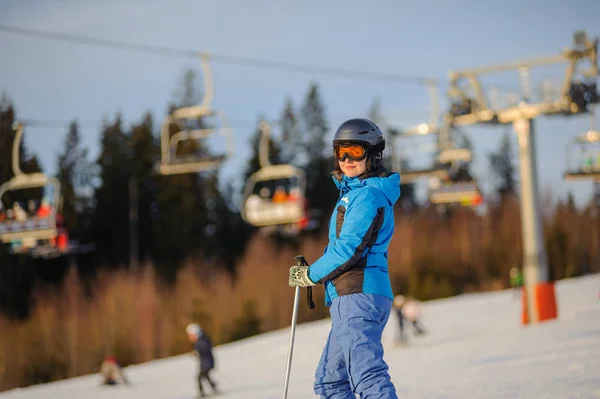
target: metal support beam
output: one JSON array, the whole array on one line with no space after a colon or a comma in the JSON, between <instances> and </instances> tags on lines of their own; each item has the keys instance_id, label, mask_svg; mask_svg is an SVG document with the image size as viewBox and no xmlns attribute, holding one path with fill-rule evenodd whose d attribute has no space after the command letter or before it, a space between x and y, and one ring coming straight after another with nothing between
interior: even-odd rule
<instances>
[{"instance_id":1,"label":"metal support beam","mask_svg":"<svg viewBox=\"0 0 600 399\"><path fill-rule=\"evenodd\" d=\"M539 207L539 198L538 181L536 167L534 121L530 119L522 119L514 122L513 126L518 136L520 164L521 217L523 249L523 268L524 272L528 319L530 323L540 323L539 307L536 303L537 295L536 291L539 284L548 281L549 274L543 237L542 220Z\"/></svg>"}]
</instances>

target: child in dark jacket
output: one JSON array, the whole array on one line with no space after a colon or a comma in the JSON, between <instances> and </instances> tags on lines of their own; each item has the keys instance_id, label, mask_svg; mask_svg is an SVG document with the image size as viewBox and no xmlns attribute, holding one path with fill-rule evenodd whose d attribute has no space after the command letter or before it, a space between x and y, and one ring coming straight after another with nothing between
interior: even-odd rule
<instances>
[{"instance_id":1,"label":"child in dark jacket","mask_svg":"<svg viewBox=\"0 0 600 399\"><path fill-rule=\"evenodd\" d=\"M190 340L193 344L193 348L192 353L200 360L200 364L198 377L198 385L200 397L206 397L201 380L206 379L211 386L214 393L217 393L216 384L210 377L209 373L214 368L215 364L214 357L212 351L212 343L210 338L201 328L197 323L191 323L186 327L186 331Z\"/></svg>"}]
</instances>

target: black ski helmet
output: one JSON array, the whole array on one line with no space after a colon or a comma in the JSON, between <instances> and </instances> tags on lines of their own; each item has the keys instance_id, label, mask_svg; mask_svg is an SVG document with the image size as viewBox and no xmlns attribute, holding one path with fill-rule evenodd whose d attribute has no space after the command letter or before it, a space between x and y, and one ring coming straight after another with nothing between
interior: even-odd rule
<instances>
[{"instance_id":1,"label":"black ski helmet","mask_svg":"<svg viewBox=\"0 0 600 399\"><path fill-rule=\"evenodd\" d=\"M342 123L338 128L334 136L333 145L344 143L353 142L364 144L367 148L367 158L371 161L373 168L377 168L380 164L383 157L383 151L385 148L385 140L382 132L378 126L371 120L363 118L353 118Z\"/></svg>"}]
</instances>

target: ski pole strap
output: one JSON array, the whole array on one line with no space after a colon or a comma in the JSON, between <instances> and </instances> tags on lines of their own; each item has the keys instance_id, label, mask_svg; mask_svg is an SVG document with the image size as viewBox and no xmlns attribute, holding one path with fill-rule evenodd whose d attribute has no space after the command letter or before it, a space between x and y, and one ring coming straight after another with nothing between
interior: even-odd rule
<instances>
[{"instance_id":1,"label":"ski pole strap","mask_svg":"<svg viewBox=\"0 0 600 399\"><path fill-rule=\"evenodd\" d=\"M307 287L307 300L309 309L313 309L315 308L315 304L312 297L312 287Z\"/></svg>"},{"instance_id":2,"label":"ski pole strap","mask_svg":"<svg viewBox=\"0 0 600 399\"><path fill-rule=\"evenodd\" d=\"M312 287L307 287L307 302L309 309L313 309L315 308L315 304L312 297ZM299 266L309 266L304 256L300 255L295 257L296 263Z\"/></svg>"}]
</instances>

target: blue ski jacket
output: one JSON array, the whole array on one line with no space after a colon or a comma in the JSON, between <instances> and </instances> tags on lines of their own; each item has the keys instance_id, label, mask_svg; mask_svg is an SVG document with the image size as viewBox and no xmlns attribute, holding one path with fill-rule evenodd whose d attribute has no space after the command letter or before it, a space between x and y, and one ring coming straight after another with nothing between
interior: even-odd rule
<instances>
[{"instance_id":1,"label":"blue ski jacket","mask_svg":"<svg viewBox=\"0 0 600 399\"><path fill-rule=\"evenodd\" d=\"M388 270L387 256L388 248L395 227L393 206L400 196L400 176L396 173L389 174L385 169L381 168L376 171L359 177L350 178L343 176L340 182L334 177L334 181L340 191L340 195L329 222L329 242L323 255L308 268L309 277L313 282L325 284L325 304L330 305L332 300L339 296L355 293L378 294L393 299Z\"/></svg>"}]
</instances>

